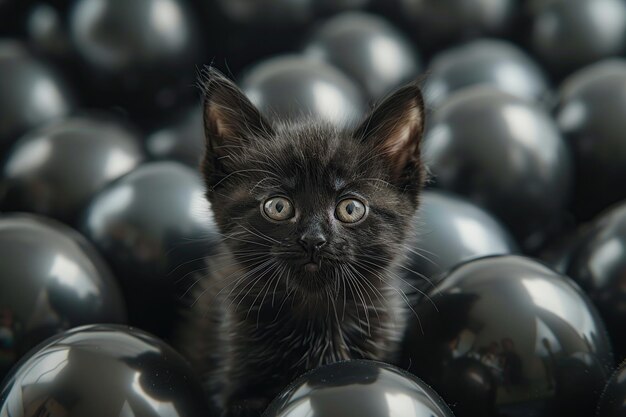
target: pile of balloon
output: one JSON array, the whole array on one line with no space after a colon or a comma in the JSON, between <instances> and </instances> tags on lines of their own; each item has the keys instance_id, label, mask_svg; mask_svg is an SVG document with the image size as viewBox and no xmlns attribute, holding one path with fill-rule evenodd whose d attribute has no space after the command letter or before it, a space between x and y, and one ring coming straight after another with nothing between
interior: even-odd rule
<instances>
[{"instance_id":1,"label":"pile of balloon","mask_svg":"<svg viewBox=\"0 0 626 417\"><path fill-rule=\"evenodd\" d=\"M266 417L626 417L626 45L626 1L613 0L0 0L0 380L0 417L62 416L209 417L217 415L205 398L200 381L186 360L169 345L191 276L219 241L198 169L204 143L197 76L204 65L213 65L232 77L267 117L298 118L303 112L340 125L360 116L393 88L416 79L422 84L427 107L427 125L421 149L430 174L416 222L418 242L409 268L429 278L424 299L416 301L397 365L352 360L318 368L296 380L267 408Z\"/></svg>"}]
</instances>

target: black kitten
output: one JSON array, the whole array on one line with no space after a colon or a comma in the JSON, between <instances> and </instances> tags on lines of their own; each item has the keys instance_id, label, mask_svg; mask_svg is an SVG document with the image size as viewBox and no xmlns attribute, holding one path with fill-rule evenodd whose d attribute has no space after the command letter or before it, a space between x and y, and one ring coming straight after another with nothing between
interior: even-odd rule
<instances>
[{"instance_id":1,"label":"black kitten","mask_svg":"<svg viewBox=\"0 0 626 417\"><path fill-rule=\"evenodd\" d=\"M183 327L180 345L206 378L207 387L228 416L257 416L288 383L311 368L340 360L361 358L393 362L398 340L403 331L408 308L399 271L425 175L420 158L420 140L423 130L423 102L417 85L404 86L386 99L354 131L341 131L318 122L269 123L233 83L211 68L206 73L204 105L206 152L202 167L214 216L223 236L222 252L208 260L208 273L199 282L194 304Z\"/></svg>"}]
</instances>

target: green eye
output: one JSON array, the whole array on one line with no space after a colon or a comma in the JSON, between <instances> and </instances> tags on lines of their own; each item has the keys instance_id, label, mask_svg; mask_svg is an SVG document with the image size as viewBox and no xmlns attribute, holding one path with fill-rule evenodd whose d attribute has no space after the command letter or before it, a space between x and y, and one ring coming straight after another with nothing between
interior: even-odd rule
<instances>
[{"instance_id":1,"label":"green eye","mask_svg":"<svg viewBox=\"0 0 626 417\"><path fill-rule=\"evenodd\" d=\"M360 200L350 198L340 201L335 210L336 216L339 220L345 223L353 223L357 222L365 216L366 210L365 206Z\"/></svg>"},{"instance_id":2,"label":"green eye","mask_svg":"<svg viewBox=\"0 0 626 417\"><path fill-rule=\"evenodd\" d=\"M266 200L263 205L263 211L270 219L278 221L286 220L292 218L294 214L293 204L287 198L281 197L273 197Z\"/></svg>"}]
</instances>

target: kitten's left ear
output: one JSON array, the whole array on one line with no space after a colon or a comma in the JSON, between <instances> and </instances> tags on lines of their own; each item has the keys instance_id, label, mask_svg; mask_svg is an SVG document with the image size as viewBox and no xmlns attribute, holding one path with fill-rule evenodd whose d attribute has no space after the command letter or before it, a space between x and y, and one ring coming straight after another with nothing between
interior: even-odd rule
<instances>
[{"instance_id":1,"label":"kitten's left ear","mask_svg":"<svg viewBox=\"0 0 626 417\"><path fill-rule=\"evenodd\" d=\"M422 186L422 167L420 155L420 144L424 130L424 105L420 88L415 84L409 84L394 92L380 103L354 132L354 137L373 147L388 162L392 180L395 184L403 188L407 187L417 189Z\"/></svg>"}]
</instances>

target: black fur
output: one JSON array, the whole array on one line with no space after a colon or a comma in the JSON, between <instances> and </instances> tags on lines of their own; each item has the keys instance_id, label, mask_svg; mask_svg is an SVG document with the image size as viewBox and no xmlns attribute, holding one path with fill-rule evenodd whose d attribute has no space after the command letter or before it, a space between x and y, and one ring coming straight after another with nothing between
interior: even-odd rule
<instances>
[{"instance_id":1,"label":"black fur","mask_svg":"<svg viewBox=\"0 0 626 417\"><path fill-rule=\"evenodd\" d=\"M424 178L419 149L423 128L423 102L417 85L405 86L384 100L358 128L348 132L308 119L297 123L267 122L234 84L214 69L207 69L204 80L206 152L202 168L213 213L223 237L222 251L208 260L208 273L197 282L193 306L181 328L179 346L194 362L205 378L207 389L224 410L224 416L259 416L267 404L291 381L313 367L345 359L360 358L393 361L397 342L403 331L408 308L400 270ZM344 197L355 197L367 204L367 215L356 224L341 223L335 216L335 206ZM276 195L289 198L295 208L295 218L277 222L262 214L264 200ZM327 243L313 255L297 241L308 232L323 236ZM313 272L303 266L314 258L320 268Z\"/></svg>"}]
</instances>

